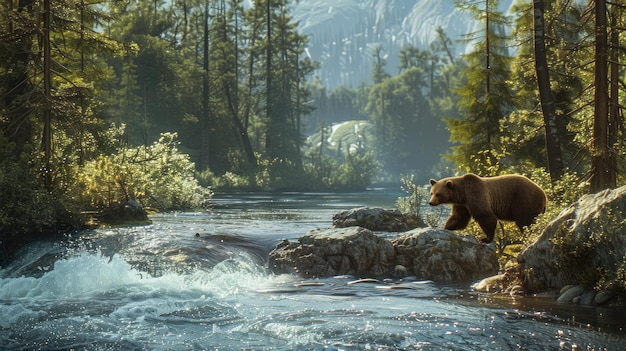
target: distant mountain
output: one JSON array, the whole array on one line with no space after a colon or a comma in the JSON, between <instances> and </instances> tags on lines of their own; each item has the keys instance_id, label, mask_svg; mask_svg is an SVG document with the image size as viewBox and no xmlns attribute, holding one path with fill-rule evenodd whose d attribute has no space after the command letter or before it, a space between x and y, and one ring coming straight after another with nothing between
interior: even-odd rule
<instances>
[{"instance_id":1,"label":"distant mountain","mask_svg":"<svg viewBox=\"0 0 626 351\"><path fill-rule=\"evenodd\" d=\"M372 59L372 48L381 44L387 61L386 71L392 75L397 73L399 50L411 44L422 49L427 49L430 43L436 39L435 29L440 25L446 34L455 44L453 55L463 54L467 49L466 45L457 42L465 34L475 31L477 25L468 14L456 9L454 0L302 0L293 3L292 15L299 23L301 32L310 38L307 54L322 65L319 75L323 84L331 90L341 84L351 87L358 87L362 82L371 83ZM506 13L515 0L500 0L500 10Z\"/></svg>"}]
</instances>

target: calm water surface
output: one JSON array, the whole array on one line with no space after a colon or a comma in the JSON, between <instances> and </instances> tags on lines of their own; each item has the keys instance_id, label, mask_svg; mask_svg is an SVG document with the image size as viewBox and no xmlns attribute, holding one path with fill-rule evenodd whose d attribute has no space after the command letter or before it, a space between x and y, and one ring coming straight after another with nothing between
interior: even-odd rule
<instances>
[{"instance_id":1,"label":"calm water surface","mask_svg":"<svg viewBox=\"0 0 626 351\"><path fill-rule=\"evenodd\" d=\"M364 205L392 207L400 193L378 189L356 194L315 194L301 193L255 194L236 193L216 194L211 211L152 215L153 224L148 226L91 230L72 234L59 241L34 243L20 251L16 260L0 271L0 349L5 350L626 350L625 311L555 304L551 301L534 298L500 298L475 293L466 287L447 286L411 279L373 283L352 283L357 277L346 276L307 280L291 275L273 275L266 268L267 253L283 238L294 239L314 228L331 226L333 214L341 210Z\"/></svg>"}]
</instances>

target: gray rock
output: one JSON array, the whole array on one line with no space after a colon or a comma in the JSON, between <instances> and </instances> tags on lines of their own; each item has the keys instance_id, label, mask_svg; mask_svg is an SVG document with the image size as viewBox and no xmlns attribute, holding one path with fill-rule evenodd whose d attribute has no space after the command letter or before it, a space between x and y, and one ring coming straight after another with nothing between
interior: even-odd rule
<instances>
[{"instance_id":1,"label":"gray rock","mask_svg":"<svg viewBox=\"0 0 626 351\"><path fill-rule=\"evenodd\" d=\"M369 230L361 227L352 227L348 228L337 228L315 229L299 238L298 242L290 243L281 242L269 255L269 266L275 273L295 273L309 277L313 276L318 277L347 274L353 275L382 276L388 274L394 266L394 249L390 242L377 236Z\"/></svg>"},{"instance_id":2,"label":"gray rock","mask_svg":"<svg viewBox=\"0 0 626 351\"><path fill-rule=\"evenodd\" d=\"M495 253L495 246L479 243L474 237L460 235L443 229L425 228L404 233L392 241L385 240L367 229L359 227L337 228L315 229L299 238L297 242L281 241L269 255L269 267L276 274L288 273L298 274L308 277L319 277L348 274L365 277L392 277L399 278L415 274L417 279L436 281L442 283L459 283L473 281L494 275L498 270L498 264Z\"/></svg>"},{"instance_id":3,"label":"gray rock","mask_svg":"<svg viewBox=\"0 0 626 351\"><path fill-rule=\"evenodd\" d=\"M132 198L121 204L114 204L97 217L102 222L114 224L119 223L149 223L151 222L142 204Z\"/></svg>"},{"instance_id":4,"label":"gray rock","mask_svg":"<svg viewBox=\"0 0 626 351\"><path fill-rule=\"evenodd\" d=\"M578 303L582 305L587 305L589 306L593 304L596 293L597 292L593 289L586 289L582 294Z\"/></svg>"},{"instance_id":5,"label":"gray rock","mask_svg":"<svg viewBox=\"0 0 626 351\"><path fill-rule=\"evenodd\" d=\"M359 226L374 231L381 231L392 232L407 231L409 227L406 219L398 209L391 210L375 207L361 207L336 213L333 217L333 227L340 228Z\"/></svg>"},{"instance_id":6,"label":"gray rock","mask_svg":"<svg viewBox=\"0 0 626 351\"><path fill-rule=\"evenodd\" d=\"M503 283L505 276L504 274L499 274L494 276L488 277L483 279L477 283L472 285L472 288L478 291L487 292L500 291L503 287Z\"/></svg>"},{"instance_id":7,"label":"gray rock","mask_svg":"<svg viewBox=\"0 0 626 351\"><path fill-rule=\"evenodd\" d=\"M392 275L395 278L404 278L408 276L408 271L405 266L400 265L396 265L393 270Z\"/></svg>"},{"instance_id":8,"label":"gray rock","mask_svg":"<svg viewBox=\"0 0 626 351\"><path fill-rule=\"evenodd\" d=\"M616 189L603 191L596 194L586 195L559 214L545 229L537 240L520 253L518 260L521 266L521 276L524 287L530 294L551 290L556 290L570 284L576 285L583 284L588 287L592 287L598 283L600 278L609 281L619 278L619 267L626 267L626 186ZM603 272L602 278L598 272Z\"/></svg>"},{"instance_id":9,"label":"gray rock","mask_svg":"<svg viewBox=\"0 0 626 351\"><path fill-rule=\"evenodd\" d=\"M467 282L477 280L494 275L498 272L499 268L494 245L487 245L480 243L472 236L463 236L444 229L430 228L420 228L402 234L392 241L396 251L396 263L406 267L408 271L419 279L425 279L445 283Z\"/></svg>"},{"instance_id":10,"label":"gray rock","mask_svg":"<svg viewBox=\"0 0 626 351\"><path fill-rule=\"evenodd\" d=\"M585 290L585 286L583 285L576 285L566 290L558 297L557 302L561 303L564 302L571 302L576 298L580 296Z\"/></svg>"},{"instance_id":11,"label":"gray rock","mask_svg":"<svg viewBox=\"0 0 626 351\"><path fill-rule=\"evenodd\" d=\"M598 292L597 293L594 298L594 304L598 304L599 305L604 304L617 295L618 294L614 291L610 290L602 290Z\"/></svg>"}]
</instances>

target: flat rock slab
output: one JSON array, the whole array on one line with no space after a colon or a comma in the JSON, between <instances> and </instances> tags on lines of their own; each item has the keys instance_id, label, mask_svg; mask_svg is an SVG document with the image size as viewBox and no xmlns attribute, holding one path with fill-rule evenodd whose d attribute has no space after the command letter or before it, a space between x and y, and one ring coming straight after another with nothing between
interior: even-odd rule
<instances>
[{"instance_id":1,"label":"flat rock slab","mask_svg":"<svg viewBox=\"0 0 626 351\"><path fill-rule=\"evenodd\" d=\"M409 229L408 221L398 209L390 210L377 207L360 207L336 213L333 217L333 227L338 228L352 227L359 226L374 231L397 232L405 231Z\"/></svg>"}]
</instances>

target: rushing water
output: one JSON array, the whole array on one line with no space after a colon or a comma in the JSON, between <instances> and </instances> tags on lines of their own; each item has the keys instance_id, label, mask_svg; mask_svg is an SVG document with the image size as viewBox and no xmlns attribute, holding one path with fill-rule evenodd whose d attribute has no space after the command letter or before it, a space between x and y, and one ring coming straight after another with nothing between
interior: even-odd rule
<instances>
[{"instance_id":1,"label":"rushing water","mask_svg":"<svg viewBox=\"0 0 626 351\"><path fill-rule=\"evenodd\" d=\"M267 254L281 238L294 239L316 227L330 226L333 212L362 205L392 206L399 193L373 190L356 194L316 194L294 193L268 194L217 194L211 211L152 215L153 224L148 226L91 230L66 236L61 240L34 243L22 249L14 261L0 272L0 349L5 350L625 350L626 346L624 311L567 305L536 298L498 298L473 292L467 287L444 286L412 279L371 283L354 283L355 277L346 276L307 280L291 275L273 275L265 268Z\"/></svg>"}]
</instances>

